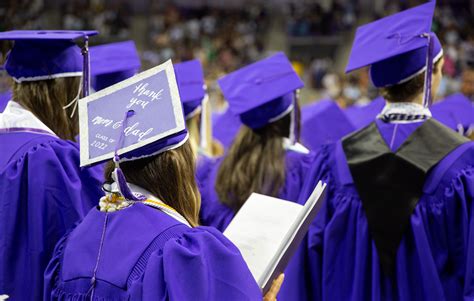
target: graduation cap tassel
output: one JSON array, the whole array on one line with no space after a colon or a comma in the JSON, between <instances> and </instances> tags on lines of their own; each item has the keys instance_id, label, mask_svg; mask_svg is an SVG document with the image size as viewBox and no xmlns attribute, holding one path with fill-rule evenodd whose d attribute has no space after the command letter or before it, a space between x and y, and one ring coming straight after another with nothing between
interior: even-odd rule
<instances>
[{"instance_id":1,"label":"graduation cap tassel","mask_svg":"<svg viewBox=\"0 0 474 301\"><path fill-rule=\"evenodd\" d=\"M122 128L119 139L116 146L113 160L115 164L115 168L113 172L113 178L117 184L120 193L126 200L133 201L143 201L143 198L139 198L134 195L131 191L127 184L126 179L123 172L120 168L119 163L120 158L118 154L118 151L121 147L123 143L127 121L131 117L136 113L132 110L128 110L126 113L124 118L122 122Z\"/></svg>"},{"instance_id":2,"label":"graduation cap tassel","mask_svg":"<svg viewBox=\"0 0 474 301\"><path fill-rule=\"evenodd\" d=\"M428 38L428 47L427 51L426 64L427 68L425 73L424 94L423 106L426 108L431 106L432 102L432 80L433 68L434 50L433 52L434 46L434 40L432 35L434 35L431 33L426 33L421 36Z\"/></svg>"},{"instance_id":3,"label":"graduation cap tassel","mask_svg":"<svg viewBox=\"0 0 474 301\"><path fill-rule=\"evenodd\" d=\"M89 50L88 45L89 47L89 40L88 36L84 36L84 46L82 47L83 63L83 79L82 83L83 85L82 89L83 93L83 97L85 97L89 95L89 85L90 71Z\"/></svg>"}]
</instances>

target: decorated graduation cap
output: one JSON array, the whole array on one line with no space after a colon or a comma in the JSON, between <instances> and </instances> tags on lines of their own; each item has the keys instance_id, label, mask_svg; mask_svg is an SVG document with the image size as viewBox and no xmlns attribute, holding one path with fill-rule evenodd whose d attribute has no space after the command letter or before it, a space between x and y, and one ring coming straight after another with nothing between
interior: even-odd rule
<instances>
[{"instance_id":1,"label":"decorated graduation cap","mask_svg":"<svg viewBox=\"0 0 474 301\"><path fill-rule=\"evenodd\" d=\"M80 151L81 167L113 159L116 165L113 175L118 185L120 193L127 199L136 200L125 182L125 178L119 166L119 162L134 160L152 156L178 147L185 143L188 137L173 66L170 60L163 64L141 73L133 77L97 92L79 101L80 139Z\"/></svg>"},{"instance_id":2,"label":"decorated graduation cap","mask_svg":"<svg viewBox=\"0 0 474 301\"><path fill-rule=\"evenodd\" d=\"M240 117L242 123L253 129L257 129L262 127L283 117L293 111L292 128L290 132L294 142L295 125L294 108L296 100L295 91L303 87L304 84L296 73L286 55L280 52L274 55L244 67L221 78L218 82L224 96L228 101L231 112Z\"/></svg>"},{"instance_id":3,"label":"decorated graduation cap","mask_svg":"<svg viewBox=\"0 0 474 301\"><path fill-rule=\"evenodd\" d=\"M13 30L15 31L0 32L0 40L13 40L14 44L8 55L5 64L5 68L8 74L18 83L29 81L34 81L51 79L65 77L79 76L83 75L83 91L84 95L88 96L89 75L88 37L98 34L98 31L83 31L49 30L36 31L24 30ZM74 41L79 39L83 39L84 43L81 56L81 50Z\"/></svg>"},{"instance_id":4,"label":"decorated graduation cap","mask_svg":"<svg viewBox=\"0 0 474 301\"><path fill-rule=\"evenodd\" d=\"M182 62L174 65L175 73L181 100L183 107L183 112L186 119L189 119L195 116L196 114L201 113L200 123L200 139L199 143L201 149L206 149L207 145L207 138L205 109L205 105L207 101L206 87L205 85L203 68L199 60L193 60Z\"/></svg>"},{"instance_id":5,"label":"decorated graduation cap","mask_svg":"<svg viewBox=\"0 0 474 301\"><path fill-rule=\"evenodd\" d=\"M387 87L405 82L426 71L425 80L425 94L424 105L428 107L431 103L431 81L433 64L442 56L443 51L439 39L431 30L432 20L435 8L436 2L432 1L378 20L362 26L357 29L348 64L346 68L346 73L370 65L370 75L375 87Z\"/></svg>"},{"instance_id":6,"label":"decorated graduation cap","mask_svg":"<svg viewBox=\"0 0 474 301\"><path fill-rule=\"evenodd\" d=\"M92 86L96 92L114 84L122 81L135 75L139 70L141 66L140 58L139 56L134 42L130 40L130 41L119 42L106 44L90 47L91 74L92 82Z\"/></svg>"}]
</instances>

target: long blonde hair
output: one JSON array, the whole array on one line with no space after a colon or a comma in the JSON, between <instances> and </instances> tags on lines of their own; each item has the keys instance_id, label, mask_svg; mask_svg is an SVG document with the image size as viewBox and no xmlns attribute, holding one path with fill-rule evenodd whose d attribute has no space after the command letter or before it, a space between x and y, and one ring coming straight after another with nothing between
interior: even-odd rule
<instances>
[{"instance_id":1,"label":"long blonde hair","mask_svg":"<svg viewBox=\"0 0 474 301\"><path fill-rule=\"evenodd\" d=\"M14 82L13 87L13 99L35 115L56 134L62 139L74 141L79 132L78 115L77 111L71 119L70 112L62 108L77 97L80 87L81 77L66 77L47 80L35 81L18 83Z\"/></svg>"}]
</instances>

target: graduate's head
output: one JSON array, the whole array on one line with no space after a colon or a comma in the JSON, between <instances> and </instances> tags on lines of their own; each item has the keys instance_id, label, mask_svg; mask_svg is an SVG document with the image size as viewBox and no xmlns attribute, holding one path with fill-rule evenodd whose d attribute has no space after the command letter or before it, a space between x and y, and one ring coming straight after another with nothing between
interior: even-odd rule
<instances>
[{"instance_id":1,"label":"graduate's head","mask_svg":"<svg viewBox=\"0 0 474 301\"><path fill-rule=\"evenodd\" d=\"M219 168L215 186L216 191L221 201L237 211L243 204L253 191L266 195L277 196L284 184L285 178L285 152L283 139L290 137L291 122L295 122L299 132L299 105L292 109L297 111L296 120L292 121L293 117L291 112L287 113L276 120L268 123L261 127L253 129L245 125L242 126L224 158Z\"/></svg>"},{"instance_id":2,"label":"graduate's head","mask_svg":"<svg viewBox=\"0 0 474 301\"><path fill-rule=\"evenodd\" d=\"M81 93L81 79L84 73L83 64L84 60L81 50L74 41L78 39L86 39L90 36L98 33L94 31L19 31L0 32L0 40L13 40L14 44L7 57L4 68L14 81L13 94L13 99L21 104L34 113L38 118L55 132L60 138L73 140L78 133L77 114L73 114L75 108L75 104ZM66 106L71 103L74 105Z\"/></svg>"},{"instance_id":3,"label":"graduate's head","mask_svg":"<svg viewBox=\"0 0 474 301\"><path fill-rule=\"evenodd\" d=\"M185 217L191 225L197 225L200 197L195 180L195 160L190 143L173 68L170 60L161 65L150 69L120 83L93 94L83 99L79 103L81 167L113 159L105 168L105 177L110 184L109 197L111 193L123 201L140 202L147 198L156 197ZM131 189L133 183L149 192L153 196L142 194L138 196Z\"/></svg>"},{"instance_id":4,"label":"graduate's head","mask_svg":"<svg viewBox=\"0 0 474 301\"><path fill-rule=\"evenodd\" d=\"M252 192L256 192L268 195L276 196L280 190L285 180L285 152L283 146L285 138L295 141L299 131L299 110L297 92L304 84L296 73L287 57L282 53L278 53L272 56L242 68L227 75L219 80L219 84L233 114L238 115L243 125L220 166L215 187L221 201L233 208L237 211Z\"/></svg>"},{"instance_id":5,"label":"graduate's head","mask_svg":"<svg viewBox=\"0 0 474 301\"><path fill-rule=\"evenodd\" d=\"M395 102L406 102L421 101L424 90L425 82L425 72L423 72L405 82L380 88L380 92L386 101L394 103ZM432 85L432 91L431 89L432 97L434 98L439 88L441 82L442 76L442 69L444 62L443 56L441 57L433 64Z\"/></svg>"},{"instance_id":6,"label":"graduate's head","mask_svg":"<svg viewBox=\"0 0 474 301\"><path fill-rule=\"evenodd\" d=\"M431 30L432 20L436 3L432 1L424 4L381 19L362 26L358 28L347 67L345 72L350 72L370 65L370 76L374 86L381 89L387 101L396 102L411 102L419 98L421 92L427 92L422 95L421 100L425 106L429 106L441 80L442 58L443 52L441 44L437 37Z\"/></svg>"},{"instance_id":7,"label":"graduate's head","mask_svg":"<svg viewBox=\"0 0 474 301\"><path fill-rule=\"evenodd\" d=\"M137 185L147 190L180 213L193 226L197 226L199 220L200 194L195 181L195 160L189 139L182 146L150 157L120 163L120 166L126 178L127 182ZM115 168L114 161L107 162L105 170L105 176L106 182L113 182L113 172Z\"/></svg>"},{"instance_id":8,"label":"graduate's head","mask_svg":"<svg viewBox=\"0 0 474 301\"><path fill-rule=\"evenodd\" d=\"M65 77L45 80L31 81L27 81L19 83L13 82L13 100L17 102L30 111L37 117L57 135L62 139L74 141L79 132L78 114L71 115L68 110L62 109L77 97L81 87L81 77Z\"/></svg>"}]
</instances>

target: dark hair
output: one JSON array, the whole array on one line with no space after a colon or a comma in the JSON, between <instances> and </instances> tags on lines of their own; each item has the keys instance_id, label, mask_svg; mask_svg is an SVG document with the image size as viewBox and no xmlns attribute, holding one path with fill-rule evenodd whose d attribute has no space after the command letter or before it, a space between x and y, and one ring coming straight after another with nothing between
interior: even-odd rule
<instances>
[{"instance_id":1,"label":"dark hair","mask_svg":"<svg viewBox=\"0 0 474 301\"><path fill-rule=\"evenodd\" d=\"M198 225L199 221L200 195L195 180L195 162L193 152L189 140L181 146L151 157L120 163L120 166L128 182L135 184L147 190L162 201L173 208L185 218L193 227ZM108 162L104 171L106 182L110 183L113 182L112 173L115 167L113 161Z\"/></svg>"},{"instance_id":2,"label":"dark hair","mask_svg":"<svg viewBox=\"0 0 474 301\"><path fill-rule=\"evenodd\" d=\"M406 82L399 84L387 87L381 88L380 92L384 99L390 102L409 102L415 98L418 95L423 92L425 79L425 72L423 72ZM434 64L433 73L438 72L439 64L441 62L441 58Z\"/></svg>"},{"instance_id":3,"label":"dark hair","mask_svg":"<svg viewBox=\"0 0 474 301\"><path fill-rule=\"evenodd\" d=\"M285 151L283 145L283 138L288 137L290 132L291 114L289 114L284 117L259 129L254 130L244 125L242 127L219 168L215 185L216 191L221 202L235 210L238 211L252 192L273 196L277 196L285 180ZM299 107L297 106L297 117L296 119L297 131L299 131Z\"/></svg>"},{"instance_id":4,"label":"dark hair","mask_svg":"<svg viewBox=\"0 0 474 301\"><path fill-rule=\"evenodd\" d=\"M80 86L80 77L66 77L47 80L24 82L18 83L14 82L13 87L13 99L31 112L53 131L60 138L74 141L79 132L78 115L77 110L72 118L69 116L71 111L62 108L73 100L77 96Z\"/></svg>"}]
</instances>

